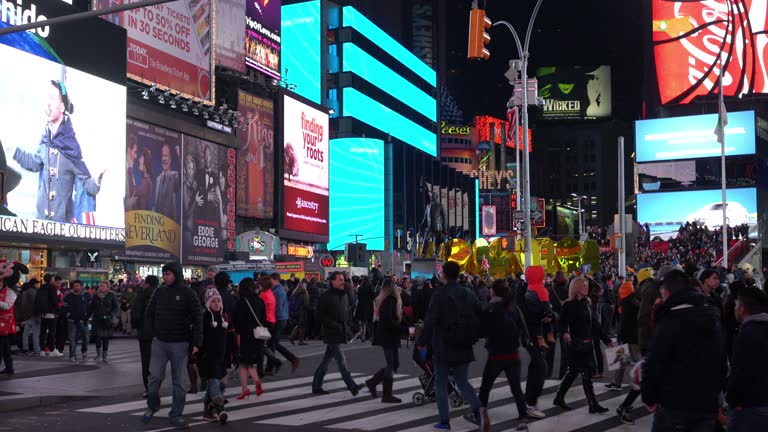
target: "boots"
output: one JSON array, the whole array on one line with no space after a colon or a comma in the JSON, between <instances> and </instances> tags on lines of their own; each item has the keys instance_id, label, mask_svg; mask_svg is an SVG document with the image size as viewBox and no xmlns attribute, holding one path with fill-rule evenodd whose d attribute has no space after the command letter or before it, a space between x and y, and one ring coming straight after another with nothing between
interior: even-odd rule
<instances>
[{"instance_id":1,"label":"boots","mask_svg":"<svg viewBox=\"0 0 768 432\"><path fill-rule=\"evenodd\" d=\"M402 403L401 399L397 398L393 396L393 379L382 379L383 395L381 401L384 403Z\"/></svg>"},{"instance_id":2,"label":"boots","mask_svg":"<svg viewBox=\"0 0 768 432\"><path fill-rule=\"evenodd\" d=\"M299 327L297 326L295 326L288 339L291 344L294 345L297 338Z\"/></svg>"},{"instance_id":3,"label":"boots","mask_svg":"<svg viewBox=\"0 0 768 432\"><path fill-rule=\"evenodd\" d=\"M96 350L96 354L95 361L99 362L98 361L99 359L102 355L102 351L101 347L97 347Z\"/></svg>"},{"instance_id":4,"label":"boots","mask_svg":"<svg viewBox=\"0 0 768 432\"><path fill-rule=\"evenodd\" d=\"M105 349L103 349L101 355L102 353L102 361L103 363L107 363L107 355L108 351Z\"/></svg>"},{"instance_id":5,"label":"boots","mask_svg":"<svg viewBox=\"0 0 768 432\"><path fill-rule=\"evenodd\" d=\"M597 400L593 387L592 378L591 374L587 373L583 374L582 383L584 390L585 395L588 401L590 413L602 414L610 411L606 408L601 406Z\"/></svg>"},{"instance_id":6,"label":"boots","mask_svg":"<svg viewBox=\"0 0 768 432\"><path fill-rule=\"evenodd\" d=\"M365 381L365 384L371 394L372 398L377 398L378 396L376 388L378 384L382 382L384 375L384 369L379 369L372 377Z\"/></svg>"},{"instance_id":7,"label":"boots","mask_svg":"<svg viewBox=\"0 0 768 432\"><path fill-rule=\"evenodd\" d=\"M307 345L305 341L305 330L302 328L301 327L298 331L298 340L299 340L298 344L301 345Z\"/></svg>"},{"instance_id":8,"label":"boots","mask_svg":"<svg viewBox=\"0 0 768 432\"><path fill-rule=\"evenodd\" d=\"M564 398L565 395L573 383L576 377L577 373L573 370L569 369L565 375L558 390L555 398L553 402L553 405L560 408L564 410L571 410L571 408L565 403Z\"/></svg>"}]
</instances>

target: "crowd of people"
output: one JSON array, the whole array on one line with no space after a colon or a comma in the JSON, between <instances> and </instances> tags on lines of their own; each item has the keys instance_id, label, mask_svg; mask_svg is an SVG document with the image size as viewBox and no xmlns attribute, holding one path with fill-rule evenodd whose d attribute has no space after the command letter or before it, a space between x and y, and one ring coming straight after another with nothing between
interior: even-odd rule
<instances>
[{"instance_id":1,"label":"crowd of people","mask_svg":"<svg viewBox=\"0 0 768 432\"><path fill-rule=\"evenodd\" d=\"M711 431L720 425L734 432L768 430L768 379L763 366L768 359L768 299L754 273L728 274L716 266L699 266L689 259L682 264L668 263L657 267L640 263L625 277L615 277L609 272L547 274L541 266L529 266L524 273L500 278L460 273L457 263L444 263L441 276L430 279L384 276L378 267L362 278L335 271L322 281L258 273L233 285L228 274L211 265L204 280L188 285L177 262L164 265L162 279L148 275L130 296L130 322L138 332L147 409L141 421L148 424L160 407L159 390L170 362L174 401L168 418L174 427L187 428L183 413L187 392L205 391L203 413L207 420L226 422L224 390L231 372L238 371L242 399L263 394L262 377L278 374L286 361L294 372L301 362L281 340L285 335L293 345L316 337L327 346L310 385L313 394L326 395L323 383L330 362L334 361L351 395L366 389L384 403L401 403L393 393L393 379L400 365L399 351L403 338L414 338L414 358L430 376L421 384L433 391L440 419L435 430L450 430L449 399L458 396L470 406L464 418L488 432L491 422L488 407L490 390L502 371L506 376L521 419L546 417L538 403L546 377L563 380L552 403L560 410L571 410L565 397L579 375L591 414L606 414L595 393L593 380L605 377L606 369L603 346L627 345L628 358L606 383L607 390L620 390L629 370L632 388L616 412L620 422L633 423L633 404L639 396L654 416L653 431ZM67 323L70 357L76 359L78 341L85 358L91 326L99 356L106 360L114 319L122 300L105 281L91 296L77 280L68 294L59 293L61 278L48 274L41 287L32 279L12 303L0 302L0 310L21 309L22 348L36 352L57 350L59 318ZM382 348L382 367L363 383L356 382L349 370L342 345L359 338ZM475 360L475 344L484 337L487 356L478 392L468 383L468 365ZM525 391L520 387L522 349L530 356ZM4 372L12 371L12 359L8 355ZM9 298L0 289L0 299Z\"/></svg>"}]
</instances>

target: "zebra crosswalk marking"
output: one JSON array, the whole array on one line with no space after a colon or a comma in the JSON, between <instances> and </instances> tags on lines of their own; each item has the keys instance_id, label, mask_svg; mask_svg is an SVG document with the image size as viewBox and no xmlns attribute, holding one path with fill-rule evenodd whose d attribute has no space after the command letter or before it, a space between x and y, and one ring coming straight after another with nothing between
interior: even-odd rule
<instances>
[{"instance_id":1,"label":"zebra crosswalk marking","mask_svg":"<svg viewBox=\"0 0 768 432\"><path fill-rule=\"evenodd\" d=\"M609 399L601 401L601 405L610 410L605 415L589 414L587 406L572 410L556 416L552 416L529 424L529 432L548 432L558 430L574 430L585 427L608 418L615 415L615 410L627 396L623 393L622 395ZM515 428L509 428L503 432L514 432Z\"/></svg>"}]
</instances>

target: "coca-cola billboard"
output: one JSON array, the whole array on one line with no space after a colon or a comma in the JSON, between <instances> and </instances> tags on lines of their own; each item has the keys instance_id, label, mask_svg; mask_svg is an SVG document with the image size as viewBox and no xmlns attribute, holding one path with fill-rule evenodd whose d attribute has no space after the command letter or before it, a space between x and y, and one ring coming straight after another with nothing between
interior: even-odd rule
<instances>
[{"instance_id":1,"label":"coca-cola billboard","mask_svg":"<svg viewBox=\"0 0 768 432\"><path fill-rule=\"evenodd\" d=\"M688 103L697 96L717 93L718 79L722 60L724 96L737 96L755 93L768 93L768 33L768 0L720 0L688 1L653 0L653 39L657 76L662 104L678 103Z\"/></svg>"}]
</instances>

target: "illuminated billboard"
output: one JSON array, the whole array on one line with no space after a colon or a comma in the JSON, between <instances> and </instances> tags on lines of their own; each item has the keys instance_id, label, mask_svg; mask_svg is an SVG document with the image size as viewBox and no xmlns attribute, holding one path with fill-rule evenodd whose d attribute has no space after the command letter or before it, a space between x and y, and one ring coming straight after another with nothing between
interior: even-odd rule
<instances>
[{"instance_id":1,"label":"illuminated billboard","mask_svg":"<svg viewBox=\"0 0 768 432\"><path fill-rule=\"evenodd\" d=\"M611 116L612 111L611 88L611 66L601 66L542 67L536 70L539 88L539 95L546 102L542 108L542 118L546 120L578 120L607 118Z\"/></svg>"},{"instance_id":2,"label":"illuminated billboard","mask_svg":"<svg viewBox=\"0 0 768 432\"><path fill-rule=\"evenodd\" d=\"M108 21L125 28L128 34L127 59L127 73L129 78L148 84L157 84L159 88L165 86L186 96L198 99L212 101L214 91L212 85L212 24L210 0L184 0L135 9L102 16ZM130 0L93 0L94 10L134 2Z\"/></svg>"},{"instance_id":3,"label":"illuminated billboard","mask_svg":"<svg viewBox=\"0 0 768 432\"><path fill-rule=\"evenodd\" d=\"M662 103L688 103L696 97L715 93L722 59L724 72L723 77L724 95L731 96L758 93L768 93L768 68L766 56L768 52L768 0L746 0L735 2L724 0L693 1L689 0L653 0L652 27L657 79Z\"/></svg>"},{"instance_id":4,"label":"illuminated billboard","mask_svg":"<svg viewBox=\"0 0 768 432\"><path fill-rule=\"evenodd\" d=\"M0 238L20 237L26 240L80 240L86 242L102 241L120 245L125 239L123 200L125 188L126 92L124 82L125 32L100 20L81 20L77 24L41 28L33 32L20 32L0 37L0 58L4 59L0 73L0 114L5 126L0 133L0 171L7 196L0 196ZM75 12L58 4L33 5L22 13L22 1L16 10L3 7L1 27L8 27L10 22L22 21L38 13L52 17ZM95 35L100 36L99 44L93 41Z\"/></svg>"},{"instance_id":5,"label":"illuminated billboard","mask_svg":"<svg viewBox=\"0 0 768 432\"><path fill-rule=\"evenodd\" d=\"M648 162L683 159L713 157L721 155L721 144L717 142L714 130L717 123L717 113L691 116L637 121L635 129L636 141L636 162ZM725 144L726 156L755 154L755 116L753 111L728 112L728 124L725 129Z\"/></svg>"},{"instance_id":6,"label":"illuminated billboard","mask_svg":"<svg viewBox=\"0 0 768 432\"><path fill-rule=\"evenodd\" d=\"M329 157L329 116L327 112L317 109L290 96L283 95L282 117L283 127L283 199L284 205L282 217L283 221L282 228L292 238L298 236L307 240L325 243L328 241Z\"/></svg>"},{"instance_id":7,"label":"illuminated billboard","mask_svg":"<svg viewBox=\"0 0 768 432\"><path fill-rule=\"evenodd\" d=\"M649 223L652 237L657 235L665 239L676 236L679 228L687 222L695 223L700 226L705 225L711 229L722 225L722 197L720 189L692 191L647 193L637 195L638 223L643 224ZM752 230L757 224L757 196L755 188L727 189L727 205L726 209L727 225L732 226L748 224Z\"/></svg>"},{"instance_id":8,"label":"illuminated billboard","mask_svg":"<svg viewBox=\"0 0 768 432\"><path fill-rule=\"evenodd\" d=\"M362 138L341 138L330 141L331 162L330 167L330 229L329 250L343 250L346 243L356 240L354 235L359 234L359 241L366 243L369 250L384 250L384 144L382 140Z\"/></svg>"},{"instance_id":9,"label":"illuminated billboard","mask_svg":"<svg viewBox=\"0 0 768 432\"><path fill-rule=\"evenodd\" d=\"M246 4L246 38L245 43L246 65L271 77L280 79L281 75L280 65L281 45L280 33L281 29L281 0L248 0Z\"/></svg>"},{"instance_id":10,"label":"illuminated billboard","mask_svg":"<svg viewBox=\"0 0 768 432\"><path fill-rule=\"evenodd\" d=\"M282 78L297 87L294 92L316 103L321 103L321 80L324 76L321 72L321 5L320 0L313 0L305 2L282 6L281 30L282 60L282 70L289 73Z\"/></svg>"}]
</instances>

